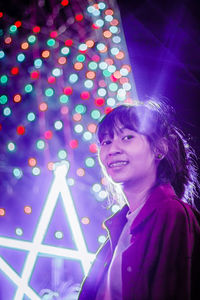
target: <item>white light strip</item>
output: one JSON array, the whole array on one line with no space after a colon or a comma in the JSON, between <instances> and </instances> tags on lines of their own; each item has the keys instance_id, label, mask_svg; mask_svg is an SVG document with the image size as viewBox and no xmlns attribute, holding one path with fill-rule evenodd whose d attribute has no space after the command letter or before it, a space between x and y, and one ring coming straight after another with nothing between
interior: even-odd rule
<instances>
[{"instance_id":1,"label":"white light strip","mask_svg":"<svg viewBox=\"0 0 200 300\"><path fill-rule=\"evenodd\" d=\"M41 300L41 298L28 286L27 286L15 271L0 257L0 270L2 270L17 286L21 288L22 287L24 291L25 294L31 299L37 300Z\"/></svg>"}]
</instances>

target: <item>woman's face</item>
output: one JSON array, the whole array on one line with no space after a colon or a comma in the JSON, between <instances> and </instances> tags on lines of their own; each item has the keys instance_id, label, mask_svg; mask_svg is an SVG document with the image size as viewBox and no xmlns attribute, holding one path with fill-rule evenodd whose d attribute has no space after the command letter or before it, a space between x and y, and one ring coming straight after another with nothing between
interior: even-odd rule
<instances>
[{"instance_id":1,"label":"woman's face","mask_svg":"<svg viewBox=\"0 0 200 300\"><path fill-rule=\"evenodd\" d=\"M145 136L127 128L123 128L123 124L119 124L119 128L114 132L114 135L112 139L108 134L104 136L100 146L100 159L102 163L105 167L108 174L114 182L121 183L125 186L131 184L131 185L139 183L145 179L150 179L155 178L157 169L156 165L155 156L146 137Z\"/></svg>"}]
</instances>

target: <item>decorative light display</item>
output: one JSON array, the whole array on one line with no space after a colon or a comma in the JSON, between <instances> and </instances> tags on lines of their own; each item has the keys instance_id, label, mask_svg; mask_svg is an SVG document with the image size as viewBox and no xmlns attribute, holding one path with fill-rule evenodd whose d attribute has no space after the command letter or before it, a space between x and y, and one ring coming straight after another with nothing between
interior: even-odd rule
<instances>
[{"instance_id":1,"label":"decorative light display","mask_svg":"<svg viewBox=\"0 0 200 300\"><path fill-rule=\"evenodd\" d=\"M29 15L29 9L20 19L11 17L5 12L0 12L0 38L1 42L0 57L1 68L0 75L0 114L1 158L0 169L1 181L0 192L1 196L0 211L0 279L3 297L8 300L39 299L43 298L42 290L47 289L62 297L59 287L66 281L71 280L75 283L80 283L90 267L99 245L106 240L106 233L102 221L120 208L115 205L106 210L107 192L97 161L97 147L95 133L98 121L116 105L138 99L131 71L118 8L116 1L92 1L81 3L76 0L64 0L59 3L55 1L52 11L39 2L35 19ZM55 267L58 258L61 265Z\"/></svg>"}]
</instances>

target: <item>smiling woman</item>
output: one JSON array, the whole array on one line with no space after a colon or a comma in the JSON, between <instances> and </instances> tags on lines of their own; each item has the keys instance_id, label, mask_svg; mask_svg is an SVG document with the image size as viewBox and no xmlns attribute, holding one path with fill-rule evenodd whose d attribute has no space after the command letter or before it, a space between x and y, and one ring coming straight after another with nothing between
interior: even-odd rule
<instances>
[{"instance_id":1,"label":"smiling woman","mask_svg":"<svg viewBox=\"0 0 200 300\"><path fill-rule=\"evenodd\" d=\"M189 300L200 299L200 288L198 282L200 275L200 216L195 206L194 199L197 195L199 184L197 178L194 153L186 141L183 134L175 125L172 108L165 103L160 101L149 100L145 102L137 102L133 105L120 105L114 109L102 119L97 128L97 134L99 141L99 161L111 189L114 200L119 199L123 200L120 211L104 222L108 232L108 239L100 250L88 276L83 283L79 299L112 300L130 300Z\"/></svg>"}]
</instances>

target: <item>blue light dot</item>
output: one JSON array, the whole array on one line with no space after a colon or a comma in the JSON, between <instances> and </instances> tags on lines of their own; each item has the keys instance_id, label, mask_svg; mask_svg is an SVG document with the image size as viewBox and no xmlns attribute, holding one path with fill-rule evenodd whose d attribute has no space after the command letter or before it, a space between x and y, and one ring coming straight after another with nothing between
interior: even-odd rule
<instances>
[{"instance_id":1,"label":"blue light dot","mask_svg":"<svg viewBox=\"0 0 200 300\"><path fill-rule=\"evenodd\" d=\"M103 88L99 88L97 92L99 96L104 97L107 93L106 89Z\"/></svg>"},{"instance_id":2,"label":"blue light dot","mask_svg":"<svg viewBox=\"0 0 200 300\"><path fill-rule=\"evenodd\" d=\"M63 236L63 232L59 231L56 231L55 233L55 237L58 239L62 239L64 235Z\"/></svg>"},{"instance_id":3,"label":"blue light dot","mask_svg":"<svg viewBox=\"0 0 200 300\"><path fill-rule=\"evenodd\" d=\"M117 47L113 47L113 49L112 47L110 51L112 55L117 55L119 53L119 49Z\"/></svg>"},{"instance_id":4,"label":"blue light dot","mask_svg":"<svg viewBox=\"0 0 200 300\"><path fill-rule=\"evenodd\" d=\"M78 125L75 125L74 129L76 133L81 133L83 130L83 126L80 124L76 124Z\"/></svg>"},{"instance_id":5,"label":"blue light dot","mask_svg":"<svg viewBox=\"0 0 200 300\"><path fill-rule=\"evenodd\" d=\"M70 51L69 47L64 47L61 49L61 53L64 55L68 55L70 52Z\"/></svg>"},{"instance_id":6,"label":"blue light dot","mask_svg":"<svg viewBox=\"0 0 200 300\"><path fill-rule=\"evenodd\" d=\"M45 91L45 95L48 97L50 97L54 95L54 90L51 88L47 88Z\"/></svg>"},{"instance_id":7,"label":"blue light dot","mask_svg":"<svg viewBox=\"0 0 200 300\"><path fill-rule=\"evenodd\" d=\"M95 162L93 158L91 157L89 157L85 159L85 165L90 168L94 166L95 164Z\"/></svg>"},{"instance_id":8,"label":"blue light dot","mask_svg":"<svg viewBox=\"0 0 200 300\"><path fill-rule=\"evenodd\" d=\"M58 77L62 75L63 73L62 69L58 68L54 68L52 71L52 75L56 77Z\"/></svg>"},{"instance_id":9,"label":"blue light dot","mask_svg":"<svg viewBox=\"0 0 200 300\"><path fill-rule=\"evenodd\" d=\"M104 235L100 235L98 238L98 242L102 244L106 241L106 237Z\"/></svg>"},{"instance_id":10,"label":"blue light dot","mask_svg":"<svg viewBox=\"0 0 200 300\"><path fill-rule=\"evenodd\" d=\"M99 63L99 67L101 70L105 70L108 66L106 62L101 62Z\"/></svg>"},{"instance_id":11,"label":"blue light dot","mask_svg":"<svg viewBox=\"0 0 200 300\"><path fill-rule=\"evenodd\" d=\"M62 94L59 98L60 102L64 104L68 103L69 99L69 97L68 96L63 94L63 96Z\"/></svg>"},{"instance_id":12,"label":"blue light dot","mask_svg":"<svg viewBox=\"0 0 200 300\"><path fill-rule=\"evenodd\" d=\"M110 83L109 86L110 91L115 92L117 91L118 87L119 86L115 83Z\"/></svg>"},{"instance_id":13,"label":"blue light dot","mask_svg":"<svg viewBox=\"0 0 200 300\"><path fill-rule=\"evenodd\" d=\"M112 205L111 209L113 213L115 213L120 210L120 206L116 204Z\"/></svg>"},{"instance_id":14,"label":"blue light dot","mask_svg":"<svg viewBox=\"0 0 200 300\"><path fill-rule=\"evenodd\" d=\"M15 233L17 234L15 235L22 236L23 234L23 230L20 228L16 228Z\"/></svg>"},{"instance_id":15,"label":"blue light dot","mask_svg":"<svg viewBox=\"0 0 200 300\"><path fill-rule=\"evenodd\" d=\"M104 8L105 10L106 6L104 2L99 2L98 5L99 9L103 10Z\"/></svg>"},{"instance_id":16,"label":"blue light dot","mask_svg":"<svg viewBox=\"0 0 200 300\"><path fill-rule=\"evenodd\" d=\"M86 113L86 106L81 104L80 104L76 106L75 109L76 113L82 114Z\"/></svg>"},{"instance_id":17,"label":"blue light dot","mask_svg":"<svg viewBox=\"0 0 200 300\"><path fill-rule=\"evenodd\" d=\"M104 190L102 190L98 193L98 197L102 200L106 199L108 195L108 192Z\"/></svg>"},{"instance_id":18,"label":"blue light dot","mask_svg":"<svg viewBox=\"0 0 200 300\"><path fill-rule=\"evenodd\" d=\"M107 105L111 107L115 106L116 102L114 98L108 98L106 102L107 102Z\"/></svg>"},{"instance_id":19,"label":"blue light dot","mask_svg":"<svg viewBox=\"0 0 200 300\"><path fill-rule=\"evenodd\" d=\"M40 67L41 69L43 62L42 64L42 60L38 58L39 59L34 60L34 64L35 68L39 69Z\"/></svg>"},{"instance_id":20,"label":"blue light dot","mask_svg":"<svg viewBox=\"0 0 200 300\"><path fill-rule=\"evenodd\" d=\"M87 11L90 13L94 13L92 12L96 9L92 6L88 6Z\"/></svg>"},{"instance_id":21,"label":"blue light dot","mask_svg":"<svg viewBox=\"0 0 200 300\"><path fill-rule=\"evenodd\" d=\"M33 168L32 169L32 174L35 176L41 175L39 174L41 173L40 168L36 167L35 167Z\"/></svg>"},{"instance_id":22,"label":"blue light dot","mask_svg":"<svg viewBox=\"0 0 200 300\"><path fill-rule=\"evenodd\" d=\"M113 16L109 15L107 15L106 14L105 19L107 22L111 22L113 20Z\"/></svg>"},{"instance_id":23,"label":"blue light dot","mask_svg":"<svg viewBox=\"0 0 200 300\"><path fill-rule=\"evenodd\" d=\"M23 62L25 59L25 55L22 53L21 53L17 55L17 61L19 62Z\"/></svg>"},{"instance_id":24,"label":"blue light dot","mask_svg":"<svg viewBox=\"0 0 200 300\"><path fill-rule=\"evenodd\" d=\"M131 84L127 82L123 84L123 89L126 91L130 91L131 89Z\"/></svg>"},{"instance_id":25,"label":"blue light dot","mask_svg":"<svg viewBox=\"0 0 200 300\"><path fill-rule=\"evenodd\" d=\"M98 66L96 62L91 62L88 64L88 68L92 70L96 70Z\"/></svg>"},{"instance_id":26,"label":"blue light dot","mask_svg":"<svg viewBox=\"0 0 200 300\"><path fill-rule=\"evenodd\" d=\"M5 54L3 50L0 50L0 59L4 58L5 56Z\"/></svg>"},{"instance_id":27,"label":"blue light dot","mask_svg":"<svg viewBox=\"0 0 200 300\"><path fill-rule=\"evenodd\" d=\"M101 43L98 43L97 46L96 46L99 51L101 51L105 49L105 44Z\"/></svg>"},{"instance_id":28,"label":"blue light dot","mask_svg":"<svg viewBox=\"0 0 200 300\"><path fill-rule=\"evenodd\" d=\"M108 70L110 73L114 73L116 70L116 66L114 65L110 65L109 67L108 65Z\"/></svg>"},{"instance_id":29,"label":"blue light dot","mask_svg":"<svg viewBox=\"0 0 200 300\"><path fill-rule=\"evenodd\" d=\"M30 112L29 114L28 112L27 119L29 122L33 122L34 121L36 117L34 113L32 112Z\"/></svg>"},{"instance_id":30,"label":"blue light dot","mask_svg":"<svg viewBox=\"0 0 200 300\"><path fill-rule=\"evenodd\" d=\"M86 131L85 133L84 131L83 138L87 141L88 141L92 139L92 133L88 131Z\"/></svg>"},{"instance_id":31,"label":"blue light dot","mask_svg":"<svg viewBox=\"0 0 200 300\"><path fill-rule=\"evenodd\" d=\"M117 99L120 101L122 101L126 99L126 91L123 89L119 89L117 92Z\"/></svg>"},{"instance_id":32,"label":"blue light dot","mask_svg":"<svg viewBox=\"0 0 200 300\"><path fill-rule=\"evenodd\" d=\"M69 178L68 177L67 182L69 186L73 186L75 184L75 180L73 178Z\"/></svg>"},{"instance_id":33,"label":"blue light dot","mask_svg":"<svg viewBox=\"0 0 200 300\"><path fill-rule=\"evenodd\" d=\"M58 153L58 158L63 159L65 159L67 156L67 152L64 150L60 150Z\"/></svg>"},{"instance_id":34,"label":"blue light dot","mask_svg":"<svg viewBox=\"0 0 200 300\"><path fill-rule=\"evenodd\" d=\"M54 127L56 130L61 130L63 128L63 124L62 121L58 120L56 122L55 120Z\"/></svg>"},{"instance_id":35,"label":"blue light dot","mask_svg":"<svg viewBox=\"0 0 200 300\"><path fill-rule=\"evenodd\" d=\"M3 110L3 115L6 116L6 117L11 115L12 111L11 111L10 107L5 107Z\"/></svg>"},{"instance_id":36,"label":"blue light dot","mask_svg":"<svg viewBox=\"0 0 200 300\"><path fill-rule=\"evenodd\" d=\"M72 83L76 83L78 80L78 75L74 73L70 75L69 78L69 82Z\"/></svg>"},{"instance_id":37,"label":"blue light dot","mask_svg":"<svg viewBox=\"0 0 200 300\"><path fill-rule=\"evenodd\" d=\"M99 16L100 15L100 11L98 9L94 9L93 14L95 16Z\"/></svg>"},{"instance_id":38,"label":"blue light dot","mask_svg":"<svg viewBox=\"0 0 200 300\"><path fill-rule=\"evenodd\" d=\"M23 175L23 173L21 169L19 168L14 168L13 170L13 174L15 178L20 179Z\"/></svg>"},{"instance_id":39,"label":"blue light dot","mask_svg":"<svg viewBox=\"0 0 200 300\"><path fill-rule=\"evenodd\" d=\"M92 110L91 112L91 116L94 120L98 120L100 118L101 114L99 111L100 110Z\"/></svg>"},{"instance_id":40,"label":"blue light dot","mask_svg":"<svg viewBox=\"0 0 200 300\"><path fill-rule=\"evenodd\" d=\"M8 99L9 98L5 95L1 95L0 98L0 104L2 104L3 105L7 103Z\"/></svg>"},{"instance_id":41,"label":"blue light dot","mask_svg":"<svg viewBox=\"0 0 200 300\"><path fill-rule=\"evenodd\" d=\"M101 185L97 183L95 184L93 184L92 189L93 191L97 193L101 191Z\"/></svg>"},{"instance_id":42,"label":"blue light dot","mask_svg":"<svg viewBox=\"0 0 200 300\"><path fill-rule=\"evenodd\" d=\"M110 33L111 32L114 34L118 32L118 27L114 26L110 26L109 31L110 29Z\"/></svg>"},{"instance_id":43,"label":"blue light dot","mask_svg":"<svg viewBox=\"0 0 200 300\"><path fill-rule=\"evenodd\" d=\"M85 80L84 85L85 87L89 89L92 88L94 84L92 80Z\"/></svg>"},{"instance_id":44,"label":"blue light dot","mask_svg":"<svg viewBox=\"0 0 200 300\"><path fill-rule=\"evenodd\" d=\"M25 85L24 89L26 93L31 93L33 89L33 86L30 84L26 84L28 85Z\"/></svg>"},{"instance_id":45,"label":"blue light dot","mask_svg":"<svg viewBox=\"0 0 200 300\"><path fill-rule=\"evenodd\" d=\"M28 41L30 44L34 44L36 41L36 36L35 35L31 35L28 37Z\"/></svg>"},{"instance_id":46,"label":"blue light dot","mask_svg":"<svg viewBox=\"0 0 200 300\"><path fill-rule=\"evenodd\" d=\"M113 42L117 44L119 44L121 41L121 37L117 36L114 36L112 39Z\"/></svg>"},{"instance_id":47,"label":"blue light dot","mask_svg":"<svg viewBox=\"0 0 200 300\"><path fill-rule=\"evenodd\" d=\"M96 20L95 24L99 27L102 27L104 25L104 21L101 19L97 19L99 20Z\"/></svg>"},{"instance_id":48,"label":"blue light dot","mask_svg":"<svg viewBox=\"0 0 200 300\"><path fill-rule=\"evenodd\" d=\"M42 150L45 148L45 142L41 139L39 139L36 143L36 145L37 149Z\"/></svg>"},{"instance_id":49,"label":"blue light dot","mask_svg":"<svg viewBox=\"0 0 200 300\"><path fill-rule=\"evenodd\" d=\"M123 76L127 76L129 72L128 71L126 68L121 68L120 70L120 74Z\"/></svg>"},{"instance_id":50,"label":"blue light dot","mask_svg":"<svg viewBox=\"0 0 200 300\"><path fill-rule=\"evenodd\" d=\"M16 146L13 142L9 142L7 145L7 147L10 152L14 152L16 150Z\"/></svg>"}]
</instances>

